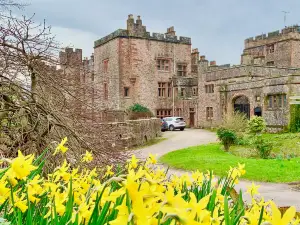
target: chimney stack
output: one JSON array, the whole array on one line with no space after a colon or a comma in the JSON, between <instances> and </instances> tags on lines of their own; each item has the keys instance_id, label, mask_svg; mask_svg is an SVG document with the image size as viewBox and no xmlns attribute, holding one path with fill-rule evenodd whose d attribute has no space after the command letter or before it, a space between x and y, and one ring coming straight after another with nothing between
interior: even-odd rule
<instances>
[{"instance_id":1,"label":"chimney stack","mask_svg":"<svg viewBox=\"0 0 300 225\"><path fill-rule=\"evenodd\" d=\"M216 66L216 61L210 61L210 66Z\"/></svg>"},{"instance_id":2,"label":"chimney stack","mask_svg":"<svg viewBox=\"0 0 300 225\"><path fill-rule=\"evenodd\" d=\"M174 26L167 28L167 34L166 32L167 35L176 36L176 31L174 30Z\"/></svg>"}]
</instances>

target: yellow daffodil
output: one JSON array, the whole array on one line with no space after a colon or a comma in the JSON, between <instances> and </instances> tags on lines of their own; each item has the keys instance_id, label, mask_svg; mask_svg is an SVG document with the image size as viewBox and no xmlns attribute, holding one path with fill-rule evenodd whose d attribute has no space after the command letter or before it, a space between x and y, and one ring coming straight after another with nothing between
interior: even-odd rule
<instances>
[{"instance_id":1,"label":"yellow daffodil","mask_svg":"<svg viewBox=\"0 0 300 225\"><path fill-rule=\"evenodd\" d=\"M114 173L112 170L113 166L107 166L107 168L106 172L103 177L104 178L109 177L115 174Z\"/></svg>"},{"instance_id":2,"label":"yellow daffodil","mask_svg":"<svg viewBox=\"0 0 300 225\"><path fill-rule=\"evenodd\" d=\"M129 163L129 170L132 169L136 169L138 165L138 160L134 154L132 157L132 158Z\"/></svg>"},{"instance_id":3,"label":"yellow daffodil","mask_svg":"<svg viewBox=\"0 0 300 225\"><path fill-rule=\"evenodd\" d=\"M93 156L91 152L85 151L87 152L83 155L82 162L87 162L88 163L92 161L93 160Z\"/></svg>"},{"instance_id":4,"label":"yellow daffodil","mask_svg":"<svg viewBox=\"0 0 300 225\"><path fill-rule=\"evenodd\" d=\"M27 211L38 217L43 215L43 218L34 218L35 221L40 221L45 224L59 222L63 218L68 218L67 223L83 225L96 222L100 218L104 219L100 223L107 225L125 225L129 224L146 225L166 224L175 225L219 225L224 224L226 214L225 207L226 200L231 202L228 205L231 220L241 225L258 225L260 220L261 224L284 225L294 225L299 224L299 219L295 218L296 211L294 206L290 208L282 215L273 201L266 202L263 198L259 200L253 197L258 193L258 185L252 184L247 191L251 196L251 201L243 208L238 207L232 191L228 197L228 187L234 186L237 181L245 172L245 165L239 163L237 167L231 167L225 180L219 180L210 172L204 173L196 171L191 174L184 174L180 176L173 175L168 177L164 168L152 165L157 163L155 157L150 154L146 163L140 163L134 155L128 162L124 173L113 174L113 166L106 166L103 177L99 178L95 169L73 167L66 160L50 174L41 177L40 169L33 172L36 168L33 164L34 155L24 156L19 152L18 158L9 161L10 167L1 171L0 184L0 205L6 204L10 218L18 222L28 223L32 221L19 221L19 217L24 219L28 218ZM67 140L63 140L56 150L65 152L66 148L64 145ZM83 157L84 162L92 161L92 155L89 151ZM241 208L244 215L239 217ZM18 218L13 218L15 213Z\"/></svg>"},{"instance_id":5,"label":"yellow daffodil","mask_svg":"<svg viewBox=\"0 0 300 225\"><path fill-rule=\"evenodd\" d=\"M57 146L53 155L55 155L59 152L65 153L68 149L68 147L64 146L66 143L68 139L66 138L68 137L65 137L58 146Z\"/></svg>"},{"instance_id":6,"label":"yellow daffodil","mask_svg":"<svg viewBox=\"0 0 300 225\"><path fill-rule=\"evenodd\" d=\"M115 210L118 210L117 218L114 220L109 222L110 225L127 225L129 221L129 213L127 205L126 207L126 202L127 201L123 200L123 203L115 208L117 209Z\"/></svg>"},{"instance_id":7,"label":"yellow daffodil","mask_svg":"<svg viewBox=\"0 0 300 225\"><path fill-rule=\"evenodd\" d=\"M255 185L252 181L252 185L250 186L248 186L247 193L248 193L252 196L259 194L258 189L260 186L259 185Z\"/></svg>"},{"instance_id":8,"label":"yellow daffodil","mask_svg":"<svg viewBox=\"0 0 300 225\"><path fill-rule=\"evenodd\" d=\"M26 206L27 200L25 199L25 195L24 194L19 198L15 193L13 198L14 204L14 206L20 209L22 212L23 214L28 208L27 204Z\"/></svg>"},{"instance_id":9,"label":"yellow daffodil","mask_svg":"<svg viewBox=\"0 0 300 225\"><path fill-rule=\"evenodd\" d=\"M22 151L18 151L18 157L11 161L11 168L9 169L8 174L12 175L18 179L23 179L27 177L31 172L32 171L36 169L37 167L32 165L32 160L33 162L34 156L32 155L25 156L20 152Z\"/></svg>"},{"instance_id":10,"label":"yellow daffodil","mask_svg":"<svg viewBox=\"0 0 300 225\"><path fill-rule=\"evenodd\" d=\"M271 207L272 211L272 216L270 222L273 225L286 225L290 223L293 219L295 216L296 212L296 208L293 206L288 209L287 210L281 218L281 213L274 202L270 202Z\"/></svg>"},{"instance_id":11,"label":"yellow daffodil","mask_svg":"<svg viewBox=\"0 0 300 225\"><path fill-rule=\"evenodd\" d=\"M148 159L148 161L146 161L150 164L154 164L153 165L157 163L157 161L156 157L152 154L150 152Z\"/></svg>"}]
</instances>

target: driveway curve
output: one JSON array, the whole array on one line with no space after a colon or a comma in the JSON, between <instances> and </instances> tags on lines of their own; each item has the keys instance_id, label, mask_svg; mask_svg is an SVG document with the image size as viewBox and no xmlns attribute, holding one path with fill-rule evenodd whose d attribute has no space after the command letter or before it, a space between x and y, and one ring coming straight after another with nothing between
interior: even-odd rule
<instances>
[{"instance_id":1,"label":"driveway curve","mask_svg":"<svg viewBox=\"0 0 300 225\"><path fill-rule=\"evenodd\" d=\"M156 154L158 158L159 157L169 152L188 147L215 142L217 141L217 138L215 134L211 132L205 130L197 129L187 129L183 131L176 131L178 130L171 132L172 131L163 132L163 138L167 138L167 140L165 140L157 144L147 147L135 151L136 156L143 159L148 157L149 153Z\"/></svg>"},{"instance_id":2,"label":"driveway curve","mask_svg":"<svg viewBox=\"0 0 300 225\"><path fill-rule=\"evenodd\" d=\"M138 158L143 159L147 158L150 152L158 157L158 158L167 153L173 151L193 146L211 143L218 141L215 133L204 130L198 129L187 129L184 131L164 132L162 137L167 139L157 144L140 149L133 152ZM279 206L285 207L286 206L295 206L299 212L300 210L300 192L292 189L293 188L289 184L279 183L274 183L256 182L254 183L260 185L259 191L260 193L260 197L264 197L265 200L272 200ZM236 190L238 191L241 189L245 194L247 187L251 185L252 181L241 180L236 186ZM186 171L174 169L169 169L169 174L175 174L180 175L184 173L191 173ZM243 197L245 201L250 201L249 197L246 193ZM162 165L165 167L167 165Z\"/></svg>"}]
</instances>

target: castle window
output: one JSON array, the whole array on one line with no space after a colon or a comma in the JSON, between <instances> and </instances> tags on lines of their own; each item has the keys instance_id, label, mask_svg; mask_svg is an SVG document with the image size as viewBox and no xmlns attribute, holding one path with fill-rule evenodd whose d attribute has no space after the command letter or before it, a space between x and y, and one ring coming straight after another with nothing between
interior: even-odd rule
<instances>
[{"instance_id":1,"label":"castle window","mask_svg":"<svg viewBox=\"0 0 300 225\"><path fill-rule=\"evenodd\" d=\"M108 71L108 64L109 60L108 59L104 59L106 60L103 60L103 69L104 73L107 73Z\"/></svg>"},{"instance_id":2,"label":"castle window","mask_svg":"<svg viewBox=\"0 0 300 225\"><path fill-rule=\"evenodd\" d=\"M169 109L158 109L157 112L157 117L159 118L164 117L162 118L166 117L170 117L171 115L171 111L173 110Z\"/></svg>"},{"instance_id":3,"label":"castle window","mask_svg":"<svg viewBox=\"0 0 300 225\"><path fill-rule=\"evenodd\" d=\"M287 99L285 94L279 94L275 95L268 95L268 109L274 109L283 108L287 106Z\"/></svg>"},{"instance_id":4,"label":"castle window","mask_svg":"<svg viewBox=\"0 0 300 225\"><path fill-rule=\"evenodd\" d=\"M212 120L213 118L213 107L206 107L206 120Z\"/></svg>"},{"instance_id":5,"label":"castle window","mask_svg":"<svg viewBox=\"0 0 300 225\"><path fill-rule=\"evenodd\" d=\"M214 93L214 84L208 84L210 85L205 85L205 92L208 93Z\"/></svg>"},{"instance_id":6,"label":"castle window","mask_svg":"<svg viewBox=\"0 0 300 225\"><path fill-rule=\"evenodd\" d=\"M182 88L180 89L181 93L180 91L180 96L183 97L185 96L185 88Z\"/></svg>"},{"instance_id":7,"label":"castle window","mask_svg":"<svg viewBox=\"0 0 300 225\"><path fill-rule=\"evenodd\" d=\"M275 47L274 44L270 44L272 45L268 45L267 48L267 52L269 53L273 53L275 51Z\"/></svg>"},{"instance_id":8,"label":"castle window","mask_svg":"<svg viewBox=\"0 0 300 225\"><path fill-rule=\"evenodd\" d=\"M124 97L129 97L129 87L124 87Z\"/></svg>"},{"instance_id":9,"label":"castle window","mask_svg":"<svg viewBox=\"0 0 300 225\"><path fill-rule=\"evenodd\" d=\"M166 95L165 91L166 93L166 83L159 82L158 85L158 96L161 97L165 97Z\"/></svg>"},{"instance_id":10,"label":"castle window","mask_svg":"<svg viewBox=\"0 0 300 225\"><path fill-rule=\"evenodd\" d=\"M172 83L168 83L168 97L171 97L172 95Z\"/></svg>"},{"instance_id":11,"label":"castle window","mask_svg":"<svg viewBox=\"0 0 300 225\"><path fill-rule=\"evenodd\" d=\"M193 96L197 96L198 94L198 88L196 87L192 87L192 90Z\"/></svg>"},{"instance_id":12,"label":"castle window","mask_svg":"<svg viewBox=\"0 0 300 225\"><path fill-rule=\"evenodd\" d=\"M268 66L274 66L275 65L274 61L270 61L265 64Z\"/></svg>"},{"instance_id":13,"label":"castle window","mask_svg":"<svg viewBox=\"0 0 300 225\"><path fill-rule=\"evenodd\" d=\"M169 63L170 65L170 60L168 59L158 59L156 60L157 66L157 70L160 71L169 71L170 66Z\"/></svg>"},{"instance_id":14,"label":"castle window","mask_svg":"<svg viewBox=\"0 0 300 225\"><path fill-rule=\"evenodd\" d=\"M107 100L108 98L108 88L107 83L104 83L104 99Z\"/></svg>"},{"instance_id":15,"label":"castle window","mask_svg":"<svg viewBox=\"0 0 300 225\"><path fill-rule=\"evenodd\" d=\"M177 76L186 76L187 74L187 64L185 63L180 63L178 64L177 65Z\"/></svg>"}]
</instances>

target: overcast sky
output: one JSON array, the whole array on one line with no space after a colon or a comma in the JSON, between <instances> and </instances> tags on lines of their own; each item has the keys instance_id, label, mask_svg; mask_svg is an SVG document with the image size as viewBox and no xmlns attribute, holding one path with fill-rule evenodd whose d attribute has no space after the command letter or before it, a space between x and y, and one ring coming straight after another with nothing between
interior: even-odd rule
<instances>
[{"instance_id":1,"label":"overcast sky","mask_svg":"<svg viewBox=\"0 0 300 225\"><path fill-rule=\"evenodd\" d=\"M45 19L49 24L53 26L53 31L57 35L57 39L65 45L71 44L75 47L83 49L84 56L89 56L93 51L93 45L94 41L120 28L126 28L126 21L129 14L140 15L144 25L146 25L148 31L153 32L165 33L168 27L174 26L178 36L186 36L192 38L192 47L199 49L201 55L206 55L207 60L216 60L218 64L238 64L243 47L244 39L264 33L274 31L284 27L284 17L282 11L290 11L287 15L287 25L300 24L300 18L299 14L300 4L300 0L147 0L39 0L28 0L31 4L26 10L26 14L36 13L36 20L41 20Z\"/></svg>"}]
</instances>

